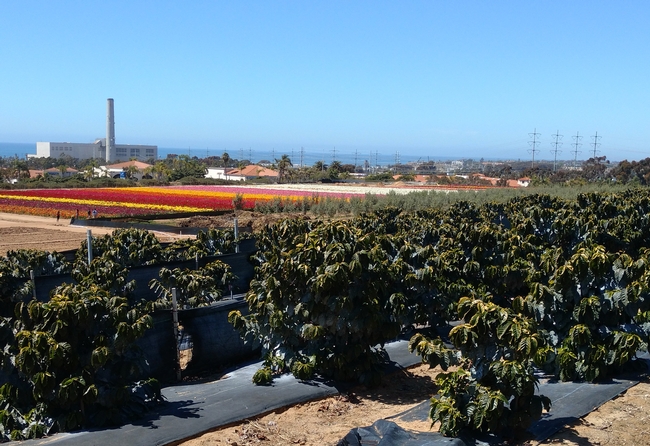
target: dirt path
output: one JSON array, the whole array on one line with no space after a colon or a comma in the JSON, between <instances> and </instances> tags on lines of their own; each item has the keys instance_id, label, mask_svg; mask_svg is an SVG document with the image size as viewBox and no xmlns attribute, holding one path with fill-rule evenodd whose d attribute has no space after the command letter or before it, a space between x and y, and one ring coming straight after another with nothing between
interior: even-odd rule
<instances>
[{"instance_id":1,"label":"dirt path","mask_svg":"<svg viewBox=\"0 0 650 446\"><path fill-rule=\"evenodd\" d=\"M82 241L86 240L88 227L72 225L68 219L61 219L57 222L56 218L0 213L0 255L6 255L6 251L21 249L35 249L53 251L65 251L79 248ZM158 239L162 242L172 241L179 238L187 238L187 236L180 236L173 234L156 232ZM113 233L114 228L91 227L92 236L100 236Z\"/></svg>"},{"instance_id":2,"label":"dirt path","mask_svg":"<svg viewBox=\"0 0 650 446\"><path fill-rule=\"evenodd\" d=\"M248 446L257 445L268 446L297 444L302 445L336 445L352 428L368 426L377 420L402 413L432 396L436 391L433 379L440 370L419 365L386 378L383 385L376 389L355 388L352 392L277 410L262 416L224 427L179 444L183 446ZM526 440L511 444L534 446L564 445L571 446L600 445L614 446L625 445L650 445L650 383L642 382L614 400L608 402L582 419L570 425L548 440L541 442ZM405 429L417 431L429 431L431 425L429 421L404 422L394 417L395 422Z\"/></svg>"}]
</instances>

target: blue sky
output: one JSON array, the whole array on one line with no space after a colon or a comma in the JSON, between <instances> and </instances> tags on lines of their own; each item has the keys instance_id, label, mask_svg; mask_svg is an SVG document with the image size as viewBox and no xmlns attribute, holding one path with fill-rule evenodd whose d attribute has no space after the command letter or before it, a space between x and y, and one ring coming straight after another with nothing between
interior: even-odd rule
<instances>
[{"instance_id":1,"label":"blue sky","mask_svg":"<svg viewBox=\"0 0 650 446\"><path fill-rule=\"evenodd\" d=\"M595 133L601 136L598 154L616 160L650 157L650 26L650 4L647 0L607 1L311 1L120 1L23 0L0 2L0 142L66 141L86 142L105 135L106 98L115 98L116 142L236 152L240 147L288 153L292 150L378 151L385 154L531 159L529 133L541 133L536 159L552 159L552 134L563 134L560 159L573 159L574 135L582 136L579 159L589 158Z\"/></svg>"}]
</instances>

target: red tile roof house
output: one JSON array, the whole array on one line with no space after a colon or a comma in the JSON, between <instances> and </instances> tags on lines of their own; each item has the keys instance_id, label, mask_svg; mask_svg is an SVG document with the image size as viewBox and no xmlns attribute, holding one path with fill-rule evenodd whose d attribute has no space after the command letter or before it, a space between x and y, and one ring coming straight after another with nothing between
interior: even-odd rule
<instances>
[{"instance_id":1,"label":"red tile roof house","mask_svg":"<svg viewBox=\"0 0 650 446\"><path fill-rule=\"evenodd\" d=\"M227 172L228 175L239 176L243 176L248 180L258 178L267 178L276 182L279 178L279 172L257 165L249 165L241 169L231 170Z\"/></svg>"},{"instance_id":2,"label":"red tile roof house","mask_svg":"<svg viewBox=\"0 0 650 446\"><path fill-rule=\"evenodd\" d=\"M65 170L62 175L62 171L58 168L54 167L43 170L29 170L30 174L30 178L36 178L40 175L41 176L49 175L50 176L56 176L65 178L73 176L80 173L79 171L75 169L67 166Z\"/></svg>"},{"instance_id":3,"label":"red tile roof house","mask_svg":"<svg viewBox=\"0 0 650 446\"><path fill-rule=\"evenodd\" d=\"M531 179L527 177L523 177L516 180L507 180L506 185L508 187L518 188L521 187L528 187L530 183ZM493 177L486 177L482 176L478 178L483 180L488 181L494 186L498 185L500 179Z\"/></svg>"}]
</instances>

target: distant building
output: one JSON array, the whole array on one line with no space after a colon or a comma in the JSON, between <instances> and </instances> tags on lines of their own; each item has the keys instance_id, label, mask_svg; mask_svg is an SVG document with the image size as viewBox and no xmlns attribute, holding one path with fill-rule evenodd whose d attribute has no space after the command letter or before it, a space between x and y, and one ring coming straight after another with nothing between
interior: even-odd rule
<instances>
[{"instance_id":1,"label":"distant building","mask_svg":"<svg viewBox=\"0 0 650 446\"><path fill-rule=\"evenodd\" d=\"M131 177L134 179L141 180L145 175L144 171L152 166L149 164L135 160L128 161L110 165L102 166L94 169L95 172L95 176L102 177L123 178L127 178L127 171L133 167L137 169L132 169L133 173Z\"/></svg>"},{"instance_id":2,"label":"distant building","mask_svg":"<svg viewBox=\"0 0 650 446\"><path fill-rule=\"evenodd\" d=\"M106 160L106 150L105 139L99 139L92 143L49 142L37 142L36 147L37 151L36 155L27 155L30 157L35 157L39 158L46 157L58 158L64 155L79 159L102 159ZM135 145L115 144L115 155L106 162L127 161L134 158L140 161L146 161L150 159L157 159L158 155L158 147L149 145Z\"/></svg>"},{"instance_id":3,"label":"distant building","mask_svg":"<svg viewBox=\"0 0 650 446\"><path fill-rule=\"evenodd\" d=\"M279 172L257 165L252 164L239 169L230 170L228 173L230 175L235 175L244 177L245 179L266 178L277 181L279 177Z\"/></svg>"},{"instance_id":4,"label":"distant building","mask_svg":"<svg viewBox=\"0 0 650 446\"><path fill-rule=\"evenodd\" d=\"M48 169L42 170L29 170L30 178L37 178L40 176L44 177L45 176L54 176L66 178L81 174L78 170L68 167L67 166L62 173L60 168L53 167Z\"/></svg>"},{"instance_id":5,"label":"distant building","mask_svg":"<svg viewBox=\"0 0 650 446\"><path fill-rule=\"evenodd\" d=\"M36 155L28 155L28 157L35 157L39 158L46 157L58 158L65 155L79 159L103 159L108 163L112 163L134 159L141 161L158 158L158 147L150 145L128 145L115 143L114 104L113 99L109 98L107 101L107 127L106 138L98 139L91 143L49 142L36 142L37 150Z\"/></svg>"},{"instance_id":6,"label":"distant building","mask_svg":"<svg viewBox=\"0 0 650 446\"><path fill-rule=\"evenodd\" d=\"M206 178L227 180L232 181L245 181L246 177L242 175L235 175L230 173L238 169L218 167L208 167L207 172L205 176Z\"/></svg>"}]
</instances>

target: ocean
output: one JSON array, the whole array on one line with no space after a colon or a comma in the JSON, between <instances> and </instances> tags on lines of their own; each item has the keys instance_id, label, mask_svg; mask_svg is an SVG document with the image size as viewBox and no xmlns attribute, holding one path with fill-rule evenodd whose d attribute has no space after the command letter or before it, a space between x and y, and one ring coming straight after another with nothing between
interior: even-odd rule
<instances>
[{"instance_id":1,"label":"ocean","mask_svg":"<svg viewBox=\"0 0 650 446\"><path fill-rule=\"evenodd\" d=\"M325 151L302 149L281 150L227 149L171 148L159 147L158 152L159 159L165 159L168 154L187 155L193 157L204 158L208 156L221 156L225 151L229 153L231 159L248 160L257 163L264 160L272 162L285 154L289 156L294 166L311 166L320 161L327 165L334 160L338 160L343 164L352 164L363 165L367 160L370 166L385 166L400 163L405 164L410 162L441 161L447 161L458 158L439 156L407 155L399 152L389 153L378 151L369 151L347 152L333 149ZM36 143L8 143L0 142L0 157L5 158L16 157L24 159L30 154L36 154Z\"/></svg>"}]
</instances>

